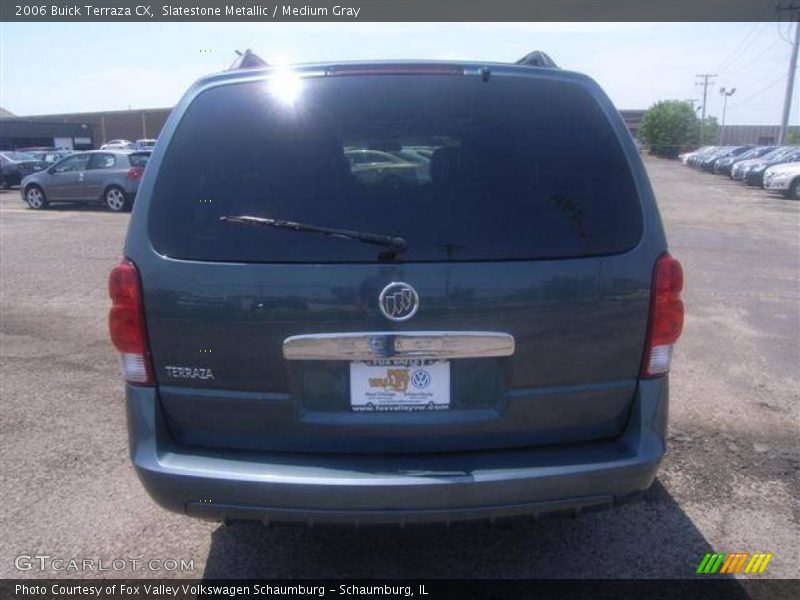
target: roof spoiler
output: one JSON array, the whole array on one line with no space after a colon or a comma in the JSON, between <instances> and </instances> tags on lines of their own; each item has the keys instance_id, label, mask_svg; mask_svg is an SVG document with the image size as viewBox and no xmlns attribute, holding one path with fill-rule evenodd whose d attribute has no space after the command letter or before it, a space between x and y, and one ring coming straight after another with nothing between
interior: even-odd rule
<instances>
[{"instance_id":1,"label":"roof spoiler","mask_svg":"<svg viewBox=\"0 0 800 600\"><path fill-rule=\"evenodd\" d=\"M546 68L559 68L557 64L544 52L536 50L526 55L514 64L526 66Z\"/></svg>"},{"instance_id":2,"label":"roof spoiler","mask_svg":"<svg viewBox=\"0 0 800 600\"><path fill-rule=\"evenodd\" d=\"M247 49L243 52L237 50L235 51L238 56L228 69L230 71L244 69L248 69L268 67L270 65L256 54L249 49Z\"/></svg>"}]
</instances>

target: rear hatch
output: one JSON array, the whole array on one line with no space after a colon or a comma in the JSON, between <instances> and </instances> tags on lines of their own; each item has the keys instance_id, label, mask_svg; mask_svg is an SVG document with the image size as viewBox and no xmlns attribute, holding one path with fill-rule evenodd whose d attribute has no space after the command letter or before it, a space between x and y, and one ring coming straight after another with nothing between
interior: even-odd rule
<instances>
[{"instance_id":1,"label":"rear hatch","mask_svg":"<svg viewBox=\"0 0 800 600\"><path fill-rule=\"evenodd\" d=\"M173 436L184 445L247 450L377 453L454 451L566 443L613 437L624 427L637 384L647 321L653 249L641 243L645 222L633 168L642 166L618 116L600 91L584 79L521 67L487 77L460 70L384 72L371 67L343 73L293 75L208 86L183 103L189 107L169 125L139 193L148 197L133 219L146 219L147 248L128 242L127 253L138 263L143 283L147 326L161 406ZM402 237L408 245L404 252L347 238L221 219L240 216L286 220L315 226ZM370 166L347 160L361 149L390 155ZM385 361L417 343L416 362ZM446 348L446 360L430 361L434 348ZM413 154L416 160L405 169L396 167Z\"/></svg>"}]
</instances>

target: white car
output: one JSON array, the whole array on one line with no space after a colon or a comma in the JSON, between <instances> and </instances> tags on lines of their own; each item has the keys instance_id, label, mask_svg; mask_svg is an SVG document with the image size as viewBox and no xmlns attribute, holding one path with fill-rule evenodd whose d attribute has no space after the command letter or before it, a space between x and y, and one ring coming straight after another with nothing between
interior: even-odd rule
<instances>
[{"instance_id":1,"label":"white car","mask_svg":"<svg viewBox=\"0 0 800 600\"><path fill-rule=\"evenodd\" d=\"M120 139L114 139L102 145L100 149L104 150L107 149L133 149L134 145L130 140Z\"/></svg>"},{"instance_id":2,"label":"white car","mask_svg":"<svg viewBox=\"0 0 800 600\"><path fill-rule=\"evenodd\" d=\"M678 154L678 159L684 164L688 164L689 159L696 156L711 152L719 147L716 146L703 146L691 152L684 153Z\"/></svg>"},{"instance_id":3,"label":"white car","mask_svg":"<svg viewBox=\"0 0 800 600\"><path fill-rule=\"evenodd\" d=\"M773 191L779 191L788 197L795 199L800 199L800 162L790 162L776 165L767 169L764 175L764 188Z\"/></svg>"}]
</instances>

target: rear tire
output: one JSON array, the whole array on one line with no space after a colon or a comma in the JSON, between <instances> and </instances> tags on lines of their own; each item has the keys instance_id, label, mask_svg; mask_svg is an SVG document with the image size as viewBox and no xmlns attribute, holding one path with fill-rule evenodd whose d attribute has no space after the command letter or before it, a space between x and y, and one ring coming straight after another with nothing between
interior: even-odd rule
<instances>
[{"instance_id":1,"label":"rear tire","mask_svg":"<svg viewBox=\"0 0 800 600\"><path fill-rule=\"evenodd\" d=\"M107 208L113 212L124 212L128 207L128 200L124 191L120 187L112 186L107 189L104 194L104 203Z\"/></svg>"},{"instance_id":2,"label":"rear tire","mask_svg":"<svg viewBox=\"0 0 800 600\"><path fill-rule=\"evenodd\" d=\"M26 188L25 195L25 200L28 207L34 210L40 210L48 207L49 205L44 190L40 187L36 185L31 185Z\"/></svg>"}]
</instances>

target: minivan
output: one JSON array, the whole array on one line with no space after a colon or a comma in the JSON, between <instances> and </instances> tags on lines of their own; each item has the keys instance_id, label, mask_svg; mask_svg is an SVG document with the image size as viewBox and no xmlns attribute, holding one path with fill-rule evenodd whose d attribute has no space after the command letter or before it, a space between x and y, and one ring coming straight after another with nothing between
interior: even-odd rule
<instances>
[{"instance_id":1,"label":"minivan","mask_svg":"<svg viewBox=\"0 0 800 600\"><path fill-rule=\"evenodd\" d=\"M666 448L669 364L683 324L682 267L671 257L647 173L625 124L604 92L587 76L560 69L536 52L515 64L460 62L363 62L235 69L204 78L193 85L170 115L141 182L120 264L110 273L110 333L124 370L131 460L146 490L162 507L204 519L363 525L483 521L603 509L634 497L651 485ZM345 150L427 155L426 176L392 183L386 178L357 176Z\"/></svg>"}]
</instances>

